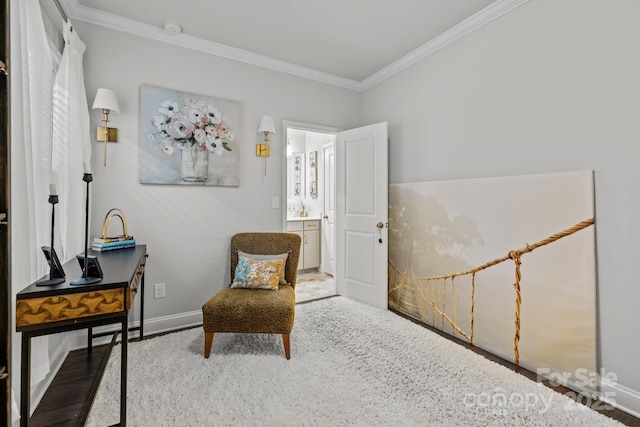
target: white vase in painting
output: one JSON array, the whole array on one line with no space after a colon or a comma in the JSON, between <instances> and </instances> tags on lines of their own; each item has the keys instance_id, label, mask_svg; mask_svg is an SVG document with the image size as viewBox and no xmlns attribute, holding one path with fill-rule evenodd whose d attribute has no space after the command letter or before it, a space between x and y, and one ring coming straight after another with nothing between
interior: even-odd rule
<instances>
[{"instance_id":1,"label":"white vase in painting","mask_svg":"<svg viewBox=\"0 0 640 427\"><path fill-rule=\"evenodd\" d=\"M198 144L193 144L192 146L181 151L181 177L183 181L190 182L206 182L208 179L209 153L206 149L202 150L198 148Z\"/></svg>"}]
</instances>

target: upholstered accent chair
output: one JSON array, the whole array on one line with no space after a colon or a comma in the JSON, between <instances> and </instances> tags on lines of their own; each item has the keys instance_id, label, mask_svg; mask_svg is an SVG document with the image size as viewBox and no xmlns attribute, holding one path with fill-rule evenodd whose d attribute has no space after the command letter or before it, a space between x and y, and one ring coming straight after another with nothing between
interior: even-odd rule
<instances>
[{"instance_id":1,"label":"upholstered accent chair","mask_svg":"<svg viewBox=\"0 0 640 427\"><path fill-rule=\"evenodd\" d=\"M204 357L209 358L215 333L223 332L240 333L265 333L282 335L286 359L290 359L290 344L289 337L294 323L295 301L295 289L298 262L302 240L298 234L278 232L264 232L262 233L242 233L234 235L231 240L230 266L232 283L239 259L238 251L259 255L274 255L288 253L284 269L284 278L277 286L277 290L227 287L218 292L203 305L203 327L205 335Z\"/></svg>"}]
</instances>

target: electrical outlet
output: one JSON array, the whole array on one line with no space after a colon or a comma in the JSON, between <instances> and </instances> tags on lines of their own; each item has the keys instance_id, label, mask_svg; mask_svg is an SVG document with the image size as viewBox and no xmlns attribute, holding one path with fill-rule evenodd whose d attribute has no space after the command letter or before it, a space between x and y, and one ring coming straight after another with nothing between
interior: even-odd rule
<instances>
[{"instance_id":1,"label":"electrical outlet","mask_svg":"<svg viewBox=\"0 0 640 427\"><path fill-rule=\"evenodd\" d=\"M154 298L156 299L165 297L165 283L156 283L158 284L154 284Z\"/></svg>"},{"instance_id":2,"label":"electrical outlet","mask_svg":"<svg viewBox=\"0 0 640 427\"><path fill-rule=\"evenodd\" d=\"M274 196L273 198L272 196L272 208L274 209L278 209L280 206L279 198L278 196Z\"/></svg>"}]
</instances>

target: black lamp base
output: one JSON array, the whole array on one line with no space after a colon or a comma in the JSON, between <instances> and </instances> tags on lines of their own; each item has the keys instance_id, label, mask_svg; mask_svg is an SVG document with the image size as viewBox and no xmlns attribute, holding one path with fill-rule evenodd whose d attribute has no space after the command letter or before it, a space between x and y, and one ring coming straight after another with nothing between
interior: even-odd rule
<instances>
[{"instance_id":1,"label":"black lamp base","mask_svg":"<svg viewBox=\"0 0 640 427\"><path fill-rule=\"evenodd\" d=\"M102 279L103 278L95 277L88 277L86 278L82 277L84 278L77 279L70 282L69 281L70 285L87 285L96 283L101 281Z\"/></svg>"},{"instance_id":2,"label":"black lamp base","mask_svg":"<svg viewBox=\"0 0 640 427\"><path fill-rule=\"evenodd\" d=\"M64 277L60 278L47 279L36 282L36 286L50 286L60 284L65 282L67 280Z\"/></svg>"}]
</instances>

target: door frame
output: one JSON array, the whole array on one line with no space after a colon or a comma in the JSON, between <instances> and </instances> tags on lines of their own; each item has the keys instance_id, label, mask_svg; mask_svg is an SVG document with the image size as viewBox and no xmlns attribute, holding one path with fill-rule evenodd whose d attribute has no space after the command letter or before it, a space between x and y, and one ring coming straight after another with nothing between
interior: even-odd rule
<instances>
[{"instance_id":1,"label":"door frame","mask_svg":"<svg viewBox=\"0 0 640 427\"><path fill-rule=\"evenodd\" d=\"M325 209L327 196L327 182L332 182L334 187L333 196L334 212L332 222L333 220L333 232L326 233L332 237L330 239L333 243L332 253L333 257L333 264L331 267L331 276L335 276L335 216L335 204L336 200L335 189L335 154L337 141L337 137L334 142L325 144L323 146L323 189L323 217L321 220L322 227L321 242L325 242L325 224L329 225L329 218ZM329 251L326 244L321 244L321 262L320 269L323 273L327 273L329 263L326 256ZM333 152L334 160L333 179L327 179L330 175L327 166L327 151L330 147Z\"/></svg>"},{"instance_id":2,"label":"door frame","mask_svg":"<svg viewBox=\"0 0 640 427\"><path fill-rule=\"evenodd\" d=\"M341 218L338 197L340 175L341 137L354 132L368 130L375 130L374 136L380 134L380 125L384 126L385 149L388 150L388 124L386 121L350 129L345 131L336 128L293 121L283 120L282 153L283 164L287 165L287 141L289 129L293 129L334 135L334 150L336 169L336 204L337 214L334 222L335 226L334 240L336 241L336 248L334 260L334 279L336 286L336 291L340 292L338 280L345 279L344 274L339 274L347 258L341 258L338 248L338 233L340 229L341 221L348 218ZM287 190L288 184L287 169L286 165L282 169L282 199L281 203L282 213L282 230L287 230L288 196ZM373 223L381 232L380 243L384 243L388 248L387 236L388 218L388 202L384 202L386 214L376 219L377 223ZM388 309L388 298L384 298L384 302L376 300L373 302L361 301L381 308ZM388 165L385 160L386 176L386 185L388 190ZM387 255L385 255L383 271L387 268ZM382 276L376 267L375 277ZM383 156L387 160L388 151ZM354 293L353 298L360 300ZM375 264L381 260L374 260ZM386 273L384 278L386 282Z\"/></svg>"},{"instance_id":3,"label":"door frame","mask_svg":"<svg viewBox=\"0 0 640 427\"><path fill-rule=\"evenodd\" d=\"M288 129L295 129L319 133L331 134L336 136L342 129L320 125L306 123L287 120L283 120L282 145L282 153L281 155L283 160L282 175L282 187L281 191L283 196L281 201L282 217L282 230L287 230L287 184L288 186L287 177L287 137Z\"/></svg>"}]
</instances>

